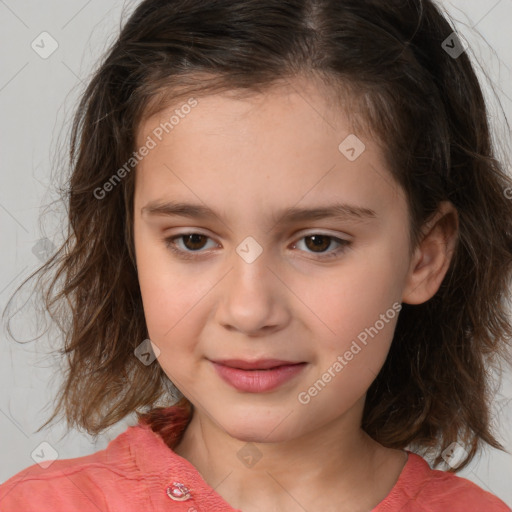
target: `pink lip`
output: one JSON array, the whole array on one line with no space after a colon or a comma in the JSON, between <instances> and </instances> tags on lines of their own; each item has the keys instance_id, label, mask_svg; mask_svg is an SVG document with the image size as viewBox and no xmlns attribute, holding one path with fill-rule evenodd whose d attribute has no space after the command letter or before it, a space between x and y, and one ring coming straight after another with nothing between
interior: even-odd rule
<instances>
[{"instance_id":1,"label":"pink lip","mask_svg":"<svg viewBox=\"0 0 512 512\"><path fill-rule=\"evenodd\" d=\"M273 390L286 382L302 371L306 363L295 363L287 361L277 360L262 360L251 362L231 359L233 360L211 361L215 369L221 378L237 390L246 392L259 393Z\"/></svg>"}]
</instances>

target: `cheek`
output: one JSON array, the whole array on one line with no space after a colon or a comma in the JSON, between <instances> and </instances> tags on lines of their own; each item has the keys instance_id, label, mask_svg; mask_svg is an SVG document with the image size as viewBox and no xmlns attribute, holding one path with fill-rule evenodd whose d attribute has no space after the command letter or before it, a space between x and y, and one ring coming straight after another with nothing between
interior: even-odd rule
<instances>
[{"instance_id":1,"label":"cheek","mask_svg":"<svg viewBox=\"0 0 512 512\"><path fill-rule=\"evenodd\" d=\"M317 351L318 357L314 370L306 381L296 397L299 404L308 408L308 413L311 417L324 418L326 414L331 418L343 413L355 404L366 392L379 373L385 361L391 345L401 305L399 301L393 302L392 294L383 294L367 297L363 294L353 297L349 300L332 301L329 310L331 314L330 325L336 333L325 337L319 336L317 340Z\"/></svg>"},{"instance_id":2,"label":"cheek","mask_svg":"<svg viewBox=\"0 0 512 512\"><path fill-rule=\"evenodd\" d=\"M206 292L208 287L205 279L196 280L179 272L171 261L170 255L166 252L164 243L143 230L135 233L135 243L139 285L141 293L146 322L150 338L162 351L171 339L177 340L183 337L175 335L186 322L185 320L195 305Z\"/></svg>"},{"instance_id":3,"label":"cheek","mask_svg":"<svg viewBox=\"0 0 512 512\"><path fill-rule=\"evenodd\" d=\"M177 276L159 272L157 265L151 265L139 280L146 322L150 338L163 350L170 344L177 344L184 345L187 338L193 338L194 334L200 330L200 324L191 320L197 317L198 305L208 290L199 285L195 286L191 285L189 280L181 279Z\"/></svg>"},{"instance_id":4,"label":"cheek","mask_svg":"<svg viewBox=\"0 0 512 512\"><path fill-rule=\"evenodd\" d=\"M316 276L306 279L299 288L298 295L302 286L303 296L307 297L306 303L317 320L316 322L325 334L328 347L332 349L342 349L344 344L359 337L364 342L365 332L376 325L384 337L392 335L392 325L396 315L396 310L400 302L404 269L398 264L396 259L381 254L382 258L378 258L374 250L371 257L357 255L335 274L327 274L323 277Z\"/></svg>"},{"instance_id":5,"label":"cheek","mask_svg":"<svg viewBox=\"0 0 512 512\"><path fill-rule=\"evenodd\" d=\"M304 401L298 400L302 404L309 399L312 414L321 414L321 403L332 401L337 412L352 404L364 394L378 374L388 354L401 307L401 292L407 266L407 247L400 239L389 243L374 244L371 251L358 251L335 276L331 275L320 281L312 277L307 284L309 289L308 304L317 305L311 308L318 319L316 343L318 357L315 371L302 390Z\"/></svg>"}]
</instances>

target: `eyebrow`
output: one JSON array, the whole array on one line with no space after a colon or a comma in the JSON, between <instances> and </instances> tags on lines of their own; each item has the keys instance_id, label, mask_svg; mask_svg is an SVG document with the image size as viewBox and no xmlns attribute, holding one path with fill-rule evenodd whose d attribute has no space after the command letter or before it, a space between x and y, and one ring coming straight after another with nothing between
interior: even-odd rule
<instances>
[{"instance_id":1,"label":"eyebrow","mask_svg":"<svg viewBox=\"0 0 512 512\"><path fill-rule=\"evenodd\" d=\"M321 220L329 218L344 220L367 220L378 217L374 210L353 205L337 202L320 207L304 208L290 207L280 211L278 217L281 223L291 223L303 221ZM209 220L222 217L205 205L169 201L165 202L157 201L151 201L141 208L141 214L145 214L153 216L179 216L202 220Z\"/></svg>"}]
</instances>

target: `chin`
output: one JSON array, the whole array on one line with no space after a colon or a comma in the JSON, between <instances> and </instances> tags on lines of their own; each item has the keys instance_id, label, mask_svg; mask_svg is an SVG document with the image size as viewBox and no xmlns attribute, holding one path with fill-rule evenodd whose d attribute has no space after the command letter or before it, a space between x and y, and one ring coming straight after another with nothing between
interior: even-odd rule
<instances>
[{"instance_id":1,"label":"chin","mask_svg":"<svg viewBox=\"0 0 512 512\"><path fill-rule=\"evenodd\" d=\"M255 429L253 425L251 428L244 429L244 428L233 429L231 428L226 431L229 436L242 442L251 443L278 443L290 440L291 438L287 431L277 435L273 434L271 428L262 427L261 429Z\"/></svg>"},{"instance_id":2,"label":"chin","mask_svg":"<svg viewBox=\"0 0 512 512\"><path fill-rule=\"evenodd\" d=\"M242 442L263 443L277 443L291 440L302 435L304 428L294 424L293 414L288 413L286 414L280 413L274 414L270 413L264 414L254 411L250 413L231 415L227 414L223 416L221 426L229 436Z\"/></svg>"}]
</instances>

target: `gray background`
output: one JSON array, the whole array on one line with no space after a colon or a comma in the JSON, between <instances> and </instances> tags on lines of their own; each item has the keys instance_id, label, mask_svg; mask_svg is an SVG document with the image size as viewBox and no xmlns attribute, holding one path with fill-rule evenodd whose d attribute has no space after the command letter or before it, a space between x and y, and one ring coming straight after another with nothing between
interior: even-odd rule
<instances>
[{"instance_id":1,"label":"gray background","mask_svg":"<svg viewBox=\"0 0 512 512\"><path fill-rule=\"evenodd\" d=\"M97 60L118 33L121 17L126 17L138 2L88 0L48 0L44 2L17 0L0 0L0 107L2 114L0 121L0 228L2 247L0 254L0 309L3 310L12 292L41 262L41 258L62 240L63 213L45 216L45 232L41 227L43 207L56 198L50 189L65 162L67 137L71 114ZM58 357L47 354L59 341L52 330L36 342L20 344L8 338L3 324L0 342L0 483L36 461L31 455L45 449L48 454L53 448L60 459L85 455L103 448L129 424L135 423L133 415L95 440L85 434L74 431L65 436L65 424L59 423L38 433L34 432L48 417L60 377ZM502 106L512 120L512 37L510 27L512 16L512 0L454 0L441 3L455 19L457 28L469 44L469 51L491 78ZM487 448L461 475L499 496L512 507L512 455ZM505 447L512 453L512 379L509 369L503 387L497 396L495 405L496 423ZM27 340L41 332L28 308L29 301L12 323L17 339ZM498 124L497 137L510 141L510 132L503 124ZM498 105L490 96L492 116L500 123ZM57 49L45 59L40 55L51 50L52 44L58 44ZM39 36L44 30L52 36ZM31 47L39 43L38 53Z\"/></svg>"}]
</instances>

